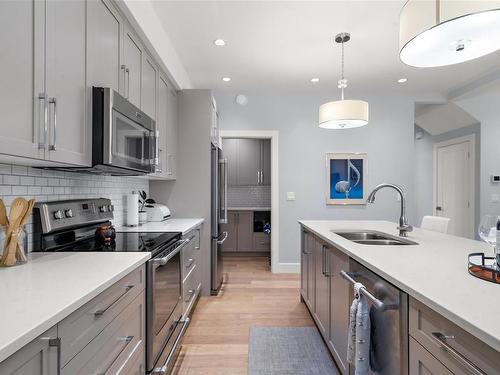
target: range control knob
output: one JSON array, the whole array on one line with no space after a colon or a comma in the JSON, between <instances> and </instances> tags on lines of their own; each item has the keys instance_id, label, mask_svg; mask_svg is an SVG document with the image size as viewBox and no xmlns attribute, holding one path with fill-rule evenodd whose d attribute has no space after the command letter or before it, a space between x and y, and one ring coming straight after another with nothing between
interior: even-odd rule
<instances>
[{"instance_id":1,"label":"range control knob","mask_svg":"<svg viewBox=\"0 0 500 375\"><path fill-rule=\"evenodd\" d=\"M113 212L114 210L114 206L113 205L109 205L108 208L108 210L109 212Z\"/></svg>"},{"instance_id":2,"label":"range control knob","mask_svg":"<svg viewBox=\"0 0 500 375\"><path fill-rule=\"evenodd\" d=\"M100 206L99 209L100 212L103 213L107 212L108 209L107 206Z\"/></svg>"},{"instance_id":3,"label":"range control knob","mask_svg":"<svg viewBox=\"0 0 500 375\"><path fill-rule=\"evenodd\" d=\"M65 215L67 218L71 218L73 217L73 213L71 209L67 209L66 211L65 209Z\"/></svg>"},{"instance_id":4,"label":"range control knob","mask_svg":"<svg viewBox=\"0 0 500 375\"><path fill-rule=\"evenodd\" d=\"M53 212L54 219L59 220L63 218L64 217L63 212L62 210L58 210Z\"/></svg>"}]
</instances>

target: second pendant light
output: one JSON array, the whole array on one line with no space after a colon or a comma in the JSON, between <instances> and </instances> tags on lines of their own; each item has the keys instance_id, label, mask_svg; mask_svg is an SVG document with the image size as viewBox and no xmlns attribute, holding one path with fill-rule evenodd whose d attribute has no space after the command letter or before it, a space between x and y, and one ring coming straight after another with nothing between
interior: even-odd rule
<instances>
[{"instance_id":1,"label":"second pendant light","mask_svg":"<svg viewBox=\"0 0 500 375\"><path fill-rule=\"evenodd\" d=\"M338 86L341 90L341 100L329 102L322 104L319 109L319 127L329 129L344 129L360 127L368 124L369 114L369 106L367 102L359 100L345 100L344 95L344 90L347 86L347 80L344 76L344 44L350 40L350 33L341 33L335 36L335 42L341 44L342 48L342 77L338 82Z\"/></svg>"}]
</instances>

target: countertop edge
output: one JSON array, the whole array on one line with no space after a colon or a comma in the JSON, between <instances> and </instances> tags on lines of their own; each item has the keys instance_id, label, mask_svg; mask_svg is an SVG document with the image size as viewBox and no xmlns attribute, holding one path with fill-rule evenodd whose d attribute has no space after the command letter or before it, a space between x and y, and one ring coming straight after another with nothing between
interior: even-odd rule
<instances>
[{"instance_id":1,"label":"countertop edge","mask_svg":"<svg viewBox=\"0 0 500 375\"><path fill-rule=\"evenodd\" d=\"M27 329L25 334L21 335L5 346L0 349L0 363L2 362L31 342L46 331L64 319L79 308L81 307L115 283L134 270L145 263L150 259L151 255L150 253L144 253L144 257L136 261L106 281L98 287L94 289L63 309L57 312L50 318L33 327Z\"/></svg>"},{"instance_id":2,"label":"countertop edge","mask_svg":"<svg viewBox=\"0 0 500 375\"><path fill-rule=\"evenodd\" d=\"M298 220L298 223L312 232L325 241L333 245L347 255L385 279L411 296L459 326L472 335L494 349L500 352L500 340L485 331L478 328L462 318L458 315L444 308L434 301L430 299L396 279L382 270L356 255L341 245L324 236L313 228L307 225L307 221L315 221L313 220Z\"/></svg>"}]
</instances>

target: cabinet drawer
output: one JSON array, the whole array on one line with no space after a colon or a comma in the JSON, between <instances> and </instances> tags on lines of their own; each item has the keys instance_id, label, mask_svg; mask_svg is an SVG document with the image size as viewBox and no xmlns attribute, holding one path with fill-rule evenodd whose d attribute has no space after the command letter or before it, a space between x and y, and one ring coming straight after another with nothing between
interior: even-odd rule
<instances>
[{"instance_id":1,"label":"cabinet drawer","mask_svg":"<svg viewBox=\"0 0 500 375\"><path fill-rule=\"evenodd\" d=\"M144 322L145 300L144 292L141 292L137 297L76 356L62 369L62 375L113 374L127 374L128 371L132 371L132 366L139 360L144 366Z\"/></svg>"},{"instance_id":2,"label":"cabinet drawer","mask_svg":"<svg viewBox=\"0 0 500 375\"><path fill-rule=\"evenodd\" d=\"M58 334L62 341L61 356L61 365L65 365L90 342L143 290L145 281L144 266L138 268L123 278L86 304L70 315L58 324Z\"/></svg>"},{"instance_id":3,"label":"cabinet drawer","mask_svg":"<svg viewBox=\"0 0 500 375\"><path fill-rule=\"evenodd\" d=\"M409 359L409 375L454 375L445 366L434 357L430 353L411 337L410 336L409 343L410 356Z\"/></svg>"},{"instance_id":4,"label":"cabinet drawer","mask_svg":"<svg viewBox=\"0 0 500 375\"><path fill-rule=\"evenodd\" d=\"M454 374L500 374L500 353L473 336L417 300L410 298L409 319L409 329L410 335L432 354ZM445 345L449 346L448 350Z\"/></svg>"},{"instance_id":5,"label":"cabinet drawer","mask_svg":"<svg viewBox=\"0 0 500 375\"><path fill-rule=\"evenodd\" d=\"M261 233L254 233L253 238L253 250L256 251L270 251L271 247L271 236L267 234Z\"/></svg>"},{"instance_id":6,"label":"cabinet drawer","mask_svg":"<svg viewBox=\"0 0 500 375\"><path fill-rule=\"evenodd\" d=\"M183 274L182 272L183 280L187 276L194 266L195 266L197 257L200 247L200 230L195 230L190 232L184 236L184 240L188 240L189 242L182 250L182 254Z\"/></svg>"},{"instance_id":7,"label":"cabinet drawer","mask_svg":"<svg viewBox=\"0 0 500 375\"><path fill-rule=\"evenodd\" d=\"M200 285L200 268L195 265L187 276L183 283L183 316L186 317L189 313L193 304L197 297L199 293Z\"/></svg>"}]
</instances>

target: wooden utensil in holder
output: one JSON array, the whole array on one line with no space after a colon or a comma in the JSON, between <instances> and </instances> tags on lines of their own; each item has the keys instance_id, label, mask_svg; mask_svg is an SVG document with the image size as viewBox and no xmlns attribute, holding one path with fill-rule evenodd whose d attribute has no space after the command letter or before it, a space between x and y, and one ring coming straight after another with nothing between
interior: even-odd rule
<instances>
[{"instance_id":1,"label":"wooden utensil in holder","mask_svg":"<svg viewBox=\"0 0 500 375\"><path fill-rule=\"evenodd\" d=\"M0 261L0 266L13 266L13 265L27 262L27 235L24 229L24 226L31 215L35 200L26 201L24 198L16 198L12 203L8 219L6 218L5 207L1 201L0 206L0 224L4 238L3 245L3 252Z\"/></svg>"}]
</instances>

